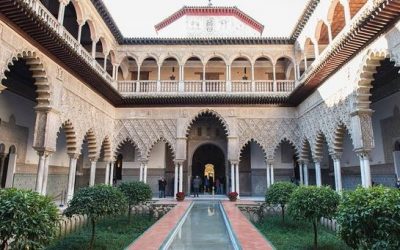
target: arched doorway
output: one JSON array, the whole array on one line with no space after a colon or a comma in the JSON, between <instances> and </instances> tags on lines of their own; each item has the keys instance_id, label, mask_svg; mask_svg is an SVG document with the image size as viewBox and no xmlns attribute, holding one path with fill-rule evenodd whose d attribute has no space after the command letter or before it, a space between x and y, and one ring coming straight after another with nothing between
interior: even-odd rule
<instances>
[{"instance_id":1,"label":"arched doorway","mask_svg":"<svg viewBox=\"0 0 400 250\"><path fill-rule=\"evenodd\" d=\"M211 187L215 187L216 192L216 188L215 184L217 181L222 184L221 194L226 191L226 176L225 157L224 153L221 148L211 143L207 143L200 146L196 149L193 155L192 162L192 177L199 176L203 181L203 187L199 190L202 192L213 191L211 190L204 190L204 185L206 182L206 178L208 178Z\"/></svg>"}]
</instances>

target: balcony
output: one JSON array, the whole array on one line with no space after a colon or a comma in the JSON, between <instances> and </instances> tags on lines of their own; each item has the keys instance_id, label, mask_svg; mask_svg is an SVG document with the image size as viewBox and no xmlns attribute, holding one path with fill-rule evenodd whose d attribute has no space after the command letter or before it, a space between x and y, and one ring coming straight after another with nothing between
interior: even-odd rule
<instances>
[{"instance_id":1,"label":"balcony","mask_svg":"<svg viewBox=\"0 0 400 250\"><path fill-rule=\"evenodd\" d=\"M279 80L275 81L269 80L262 80L250 81L246 80L238 81L230 81L214 80L196 81L192 80L183 82L168 80L164 81L148 80L141 80L139 81L118 81L118 91L125 96L131 96L158 93L188 93L192 94L201 93L218 93L222 94L227 93L231 94L238 93L252 93L278 95L283 95L291 93L295 86L295 80Z\"/></svg>"}]
</instances>

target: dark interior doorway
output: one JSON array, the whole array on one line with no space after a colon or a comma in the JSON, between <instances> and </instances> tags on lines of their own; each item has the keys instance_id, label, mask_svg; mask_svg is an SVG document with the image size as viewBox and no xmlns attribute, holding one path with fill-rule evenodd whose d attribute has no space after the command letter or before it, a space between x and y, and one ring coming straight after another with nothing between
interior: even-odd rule
<instances>
[{"instance_id":1,"label":"dark interior doorway","mask_svg":"<svg viewBox=\"0 0 400 250\"><path fill-rule=\"evenodd\" d=\"M192 162L192 177L198 176L203 179L203 185L204 183L204 176L206 165L211 164L214 166L215 177L211 179L214 184L217 178L224 185L223 190L226 191L225 182L226 178L225 163L225 157L223 152L218 146L211 144L205 144L196 149L193 155Z\"/></svg>"}]
</instances>

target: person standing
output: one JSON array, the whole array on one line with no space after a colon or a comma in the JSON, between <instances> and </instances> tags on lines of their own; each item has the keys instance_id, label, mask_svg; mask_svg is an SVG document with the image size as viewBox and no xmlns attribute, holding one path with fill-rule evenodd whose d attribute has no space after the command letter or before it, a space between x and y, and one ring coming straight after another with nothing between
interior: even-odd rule
<instances>
[{"instance_id":1,"label":"person standing","mask_svg":"<svg viewBox=\"0 0 400 250\"><path fill-rule=\"evenodd\" d=\"M204 189L204 193L209 192L209 181L208 176L205 176L205 180L204 184L205 188Z\"/></svg>"},{"instance_id":2,"label":"person standing","mask_svg":"<svg viewBox=\"0 0 400 250\"><path fill-rule=\"evenodd\" d=\"M159 198L163 198L167 197L165 195L165 193L167 182L164 177L160 177L162 178L158 181L159 189Z\"/></svg>"},{"instance_id":3,"label":"person standing","mask_svg":"<svg viewBox=\"0 0 400 250\"><path fill-rule=\"evenodd\" d=\"M199 177L200 176L196 176L194 180L193 181L194 197L199 197L199 191L201 184L202 181L201 180Z\"/></svg>"},{"instance_id":4,"label":"person standing","mask_svg":"<svg viewBox=\"0 0 400 250\"><path fill-rule=\"evenodd\" d=\"M216 194L221 194L220 180L218 176L215 181L216 190Z\"/></svg>"}]
</instances>

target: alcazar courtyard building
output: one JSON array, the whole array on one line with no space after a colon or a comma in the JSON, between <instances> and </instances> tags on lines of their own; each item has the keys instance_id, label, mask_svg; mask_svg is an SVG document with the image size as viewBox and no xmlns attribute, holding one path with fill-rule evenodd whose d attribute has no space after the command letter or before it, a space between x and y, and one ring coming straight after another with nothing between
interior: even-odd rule
<instances>
[{"instance_id":1,"label":"alcazar courtyard building","mask_svg":"<svg viewBox=\"0 0 400 250\"><path fill-rule=\"evenodd\" d=\"M375 183L393 187L400 172L400 0L309 0L289 37L277 38L260 35L268 28L237 7L205 6L185 6L155 24L158 36L150 38L129 38L123 36L102 0L1 0L0 7L0 165L1 188L15 187L33 190L56 197L65 192L69 200L77 189L99 183L114 184L128 180L140 180L150 184L157 196L159 177L166 176L168 196L180 191L190 194L192 177L209 175L223 183L223 192L236 191L242 196L262 196L268 186L277 181L290 180L307 185L328 185L337 190L354 189L358 184L367 187Z\"/></svg>"}]
</instances>

